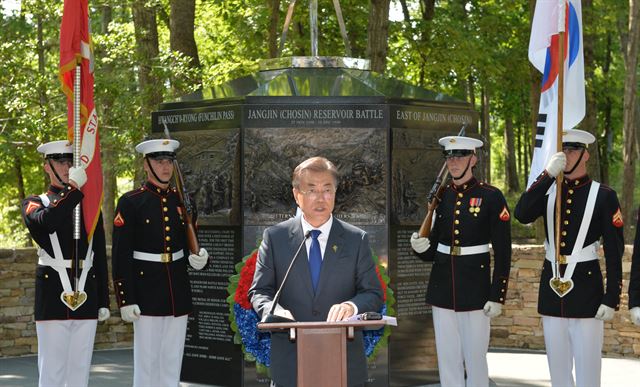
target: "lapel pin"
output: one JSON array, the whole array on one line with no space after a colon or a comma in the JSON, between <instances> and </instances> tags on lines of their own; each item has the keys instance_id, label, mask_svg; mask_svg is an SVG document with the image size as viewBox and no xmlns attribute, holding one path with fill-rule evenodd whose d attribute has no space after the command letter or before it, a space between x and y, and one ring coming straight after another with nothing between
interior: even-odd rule
<instances>
[{"instance_id":1,"label":"lapel pin","mask_svg":"<svg viewBox=\"0 0 640 387\"><path fill-rule=\"evenodd\" d=\"M337 245L333 245L332 248L335 254L335 251L336 253L338 248Z\"/></svg>"}]
</instances>

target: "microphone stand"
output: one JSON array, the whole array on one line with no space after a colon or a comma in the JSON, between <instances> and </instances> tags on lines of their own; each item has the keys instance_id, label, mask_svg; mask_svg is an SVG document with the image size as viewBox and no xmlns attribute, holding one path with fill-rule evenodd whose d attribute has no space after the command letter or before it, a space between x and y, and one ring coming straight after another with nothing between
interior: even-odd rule
<instances>
[{"instance_id":1,"label":"microphone stand","mask_svg":"<svg viewBox=\"0 0 640 387\"><path fill-rule=\"evenodd\" d=\"M275 315L274 311L278 302L283 288L286 282L290 272L302 248L306 241L309 237L311 233L309 230L305 235L301 243L293 257L285 274L281 284L276 293L273 299L272 304L270 308L268 313L264 315L261 321L263 323L275 323L292 322L296 321L282 316Z\"/></svg>"}]
</instances>

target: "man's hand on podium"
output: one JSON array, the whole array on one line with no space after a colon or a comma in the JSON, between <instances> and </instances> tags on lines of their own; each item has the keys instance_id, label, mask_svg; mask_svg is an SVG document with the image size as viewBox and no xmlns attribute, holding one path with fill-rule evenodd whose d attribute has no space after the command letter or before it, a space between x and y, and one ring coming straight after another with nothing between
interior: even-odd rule
<instances>
[{"instance_id":1,"label":"man's hand on podium","mask_svg":"<svg viewBox=\"0 0 640 387\"><path fill-rule=\"evenodd\" d=\"M333 322L346 320L350 317L355 314L354 306L349 303L345 302L346 303L336 304L331 307L326 321L329 322Z\"/></svg>"}]
</instances>

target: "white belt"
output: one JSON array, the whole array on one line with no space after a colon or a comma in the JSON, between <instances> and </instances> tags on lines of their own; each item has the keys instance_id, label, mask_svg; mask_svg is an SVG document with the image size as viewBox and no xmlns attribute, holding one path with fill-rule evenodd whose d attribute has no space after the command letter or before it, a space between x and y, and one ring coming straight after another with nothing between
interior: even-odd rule
<instances>
[{"instance_id":1,"label":"white belt","mask_svg":"<svg viewBox=\"0 0 640 387\"><path fill-rule=\"evenodd\" d=\"M38 264L43 266L47 266L55 268L65 268L70 269L72 266L72 259L66 260L58 260L48 256L41 255L38 260ZM84 260L79 260L79 267L81 270L84 266Z\"/></svg>"},{"instance_id":2,"label":"white belt","mask_svg":"<svg viewBox=\"0 0 640 387\"><path fill-rule=\"evenodd\" d=\"M184 250L180 250L174 253L169 253L155 254L136 251L133 252L133 258L139 260L154 262L169 263L173 261L176 261L184 257Z\"/></svg>"},{"instance_id":3,"label":"white belt","mask_svg":"<svg viewBox=\"0 0 640 387\"><path fill-rule=\"evenodd\" d=\"M597 252L599 246L599 242L594 242L594 243L571 255L566 256L560 255L559 260L559 264L569 264L574 263L585 262L599 259ZM546 251L545 258L553 264L555 261L555 253L549 246L548 242L545 240L544 244Z\"/></svg>"},{"instance_id":4,"label":"white belt","mask_svg":"<svg viewBox=\"0 0 640 387\"><path fill-rule=\"evenodd\" d=\"M462 247L456 246L452 247L439 243L437 247L437 251L444 254L448 254L456 256L468 255L472 255L486 253L490 251L489 244L478 245L474 246L468 246Z\"/></svg>"}]
</instances>

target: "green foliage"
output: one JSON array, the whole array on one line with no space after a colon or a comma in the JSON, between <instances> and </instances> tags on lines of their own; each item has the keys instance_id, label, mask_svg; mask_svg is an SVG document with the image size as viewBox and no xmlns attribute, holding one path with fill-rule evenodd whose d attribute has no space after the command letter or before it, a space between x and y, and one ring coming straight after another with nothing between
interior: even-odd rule
<instances>
[{"instance_id":1,"label":"green foliage","mask_svg":"<svg viewBox=\"0 0 640 387\"><path fill-rule=\"evenodd\" d=\"M520 130L520 145L530 142L531 117L538 107L532 106L530 92L532 72L527 56L530 27L529 2L504 0L437 0L432 19L423 18L423 0L407 0L411 20L390 22L386 75L467 101L479 110L481 91L490 98L492 183L504 189L504 127L508 118ZM66 105L58 78L58 45L62 0L22 0L20 12L0 16L0 149L0 189L4 193L0 199L0 246L21 246L28 240L19 215L19 183L23 182L26 195L42 192L46 185L41 159L35 152L37 144L66 136ZM272 15L267 0L196 1L195 34L201 69L187 67L188 59L169 49L169 0L146 0L157 12L159 55L153 60L152 69L165 101L175 100L174 90L195 91L200 85L194 80L201 79L204 88L256 72L259 60L268 57L269 26ZM137 56L131 3L111 0L90 3L95 62L95 99L99 117L102 148L115 161L110 166L120 179L131 179L137 168L133 145L148 135L150 119L142 110L147 93L139 87L138 71L141 61ZM610 167L610 183L615 188L620 189L624 66L621 50L620 28L624 27L628 4L622 1L594 0L591 5L583 4L585 39L593 44L593 67L587 69L587 88L595 100L598 136ZM354 57L366 56L369 1L341 0L342 10ZM319 55L342 56L345 52L332 1L320 0L318 4ZM297 1L283 56L310 54L308 1ZM279 40L289 1L281 1L278 16L277 36ZM111 7L111 21L106 29L101 25L106 7ZM42 40L38 42L38 23L41 27ZM610 127L610 138L605 138L605 127ZM178 78L184 84L171 84Z\"/></svg>"}]
</instances>

